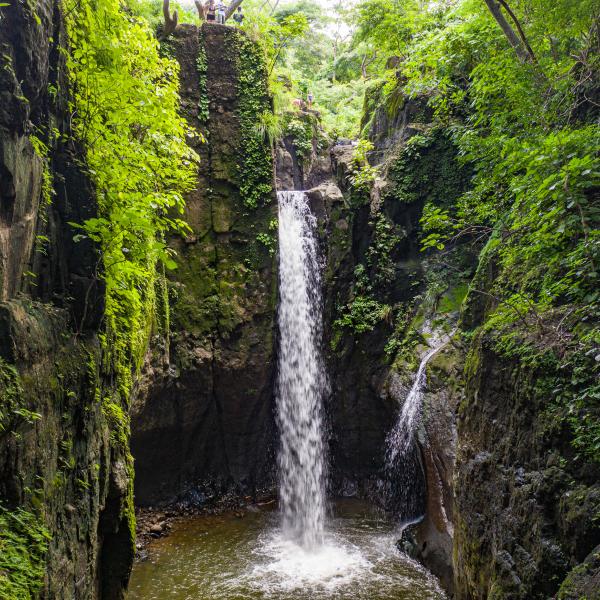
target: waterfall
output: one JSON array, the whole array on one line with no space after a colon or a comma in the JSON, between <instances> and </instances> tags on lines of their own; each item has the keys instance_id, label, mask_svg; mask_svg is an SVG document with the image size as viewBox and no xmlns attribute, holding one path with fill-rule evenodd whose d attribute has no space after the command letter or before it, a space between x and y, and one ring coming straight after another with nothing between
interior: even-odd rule
<instances>
[{"instance_id":1,"label":"waterfall","mask_svg":"<svg viewBox=\"0 0 600 600\"><path fill-rule=\"evenodd\" d=\"M448 343L454 331L440 340L438 337L433 340L434 346L423 357L412 385L404 403L396 424L387 437L386 466L389 471L398 459L405 457L412 445L414 434L421 412L424 391L426 383L426 367L431 358L436 354Z\"/></svg>"},{"instance_id":2,"label":"waterfall","mask_svg":"<svg viewBox=\"0 0 600 600\"><path fill-rule=\"evenodd\" d=\"M323 436L322 400L327 382L320 351L322 326L320 273L315 232L315 220L310 211L305 193L296 191L278 192L279 208L279 261L280 301L278 315L280 338L277 389L277 418L280 434L280 446L278 458L280 477L279 491L284 535L307 550L322 545L325 515L325 463Z\"/></svg>"}]
</instances>

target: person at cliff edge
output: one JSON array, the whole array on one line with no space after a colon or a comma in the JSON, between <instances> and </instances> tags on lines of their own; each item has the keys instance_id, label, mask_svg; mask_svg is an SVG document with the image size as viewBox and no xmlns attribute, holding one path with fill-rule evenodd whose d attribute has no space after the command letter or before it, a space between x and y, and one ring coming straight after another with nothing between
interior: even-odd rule
<instances>
[{"instance_id":1,"label":"person at cliff edge","mask_svg":"<svg viewBox=\"0 0 600 600\"><path fill-rule=\"evenodd\" d=\"M244 16L241 5L237 7L237 12L234 13L233 18L236 23L240 26L242 25L244 18Z\"/></svg>"},{"instance_id":2,"label":"person at cliff edge","mask_svg":"<svg viewBox=\"0 0 600 600\"><path fill-rule=\"evenodd\" d=\"M225 23L226 10L226 6L222 0L219 0L217 4L217 23L220 24L224 25Z\"/></svg>"},{"instance_id":3,"label":"person at cliff edge","mask_svg":"<svg viewBox=\"0 0 600 600\"><path fill-rule=\"evenodd\" d=\"M214 22L216 19L216 9L214 0L209 0L208 4L207 4L205 13L206 15L206 20L209 22Z\"/></svg>"}]
</instances>

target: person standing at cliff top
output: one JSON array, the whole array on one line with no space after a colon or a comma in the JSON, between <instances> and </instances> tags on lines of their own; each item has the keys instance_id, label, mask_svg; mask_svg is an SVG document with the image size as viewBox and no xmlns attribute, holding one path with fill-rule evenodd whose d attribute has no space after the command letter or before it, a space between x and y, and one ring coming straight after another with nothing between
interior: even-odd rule
<instances>
[{"instance_id":1,"label":"person standing at cliff top","mask_svg":"<svg viewBox=\"0 0 600 600\"><path fill-rule=\"evenodd\" d=\"M226 6L222 0L219 0L217 4L217 23L225 25Z\"/></svg>"},{"instance_id":2,"label":"person standing at cliff top","mask_svg":"<svg viewBox=\"0 0 600 600\"><path fill-rule=\"evenodd\" d=\"M206 15L206 19L208 22L215 21L216 15L216 11L215 4L214 0L209 0L209 2L207 3L205 11Z\"/></svg>"},{"instance_id":3,"label":"person standing at cliff top","mask_svg":"<svg viewBox=\"0 0 600 600\"><path fill-rule=\"evenodd\" d=\"M244 18L244 16L241 5L237 7L237 12L234 13L233 18L236 23L240 26L242 25Z\"/></svg>"},{"instance_id":4,"label":"person standing at cliff top","mask_svg":"<svg viewBox=\"0 0 600 600\"><path fill-rule=\"evenodd\" d=\"M312 91L309 91L307 96L308 106L309 109L312 108L313 100L314 102L314 97Z\"/></svg>"}]
</instances>

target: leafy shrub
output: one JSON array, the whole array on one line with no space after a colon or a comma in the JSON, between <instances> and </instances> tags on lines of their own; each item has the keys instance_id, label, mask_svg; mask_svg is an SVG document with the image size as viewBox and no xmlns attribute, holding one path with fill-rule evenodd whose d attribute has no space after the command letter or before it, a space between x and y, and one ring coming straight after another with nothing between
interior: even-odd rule
<instances>
[{"instance_id":1,"label":"leafy shrub","mask_svg":"<svg viewBox=\"0 0 600 600\"><path fill-rule=\"evenodd\" d=\"M35 515L22 509L11 511L0 505L0 600L32 600L37 597L42 585L44 576L45 558L50 538L50 534Z\"/></svg>"},{"instance_id":2,"label":"leafy shrub","mask_svg":"<svg viewBox=\"0 0 600 600\"><path fill-rule=\"evenodd\" d=\"M65 13L69 42L67 65L73 93L71 105L73 134L84 146L84 166L94 186L98 201L98 215L77 226L82 229L82 234L97 243L101 252L101 263L96 270L106 283L104 350L106 355L105 366L113 365L119 374L125 396L131 384L131 362L138 367L144 354L153 320L157 266L160 262L170 269L176 266L164 239L168 231L185 231L185 223L174 215L183 213L183 193L194 186L196 156L186 143L186 135L193 134L179 115L178 64L172 60L160 57L156 39L146 23L128 15L119 0L65 0Z\"/></svg>"}]
</instances>

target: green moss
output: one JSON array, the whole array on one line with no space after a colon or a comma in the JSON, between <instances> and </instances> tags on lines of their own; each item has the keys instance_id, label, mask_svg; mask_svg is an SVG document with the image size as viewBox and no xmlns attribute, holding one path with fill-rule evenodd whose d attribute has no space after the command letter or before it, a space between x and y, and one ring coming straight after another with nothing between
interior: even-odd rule
<instances>
[{"instance_id":1,"label":"green moss","mask_svg":"<svg viewBox=\"0 0 600 600\"><path fill-rule=\"evenodd\" d=\"M468 287L467 283L462 283L454 287L449 288L442 296L438 305L437 312L443 314L447 314L457 312L459 311L468 291Z\"/></svg>"},{"instance_id":2,"label":"green moss","mask_svg":"<svg viewBox=\"0 0 600 600\"><path fill-rule=\"evenodd\" d=\"M237 59L238 89L238 113L240 128L240 139L237 168L240 193L245 206L252 208L269 204L273 196L273 168L271 148L267 140L261 135L256 126L259 115L264 112L264 107L269 98L267 73L264 59L258 46L247 38L244 34L236 30L229 33L234 37L230 42L234 47Z\"/></svg>"},{"instance_id":3,"label":"green moss","mask_svg":"<svg viewBox=\"0 0 600 600\"><path fill-rule=\"evenodd\" d=\"M37 597L43 583L45 558L50 538L50 534L37 516L20 508L13 511L8 510L0 504L0 600L32 600Z\"/></svg>"},{"instance_id":4,"label":"green moss","mask_svg":"<svg viewBox=\"0 0 600 600\"><path fill-rule=\"evenodd\" d=\"M491 304L491 298L484 293L491 288L494 277L494 266L497 259L500 241L497 235L494 234L487 242L479 255L476 272L471 280L463 305L460 322L462 327L466 329L472 328L482 324Z\"/></svg>"},{"instance_id":5,"label":"green moss","mask_svg":"<svg viewBox=\"0 0 600 600\"><path fill-rule=\"evenodd\" d=\"M585 562L577 566L571 570L563 582L556 596L557 600L600 600L600 589L596 589L595 581L597 576L597 572L600 567L600 552L596 552L587 558Z\"/></svg>"},{"instance_id":6,"label":"green moss","mask_svg":"<svg viewBox=\"0 0 600 600\"><path fill-rule=\"evenodd\" d=\"M470 184L472 170L470 166L461 164L458 159L458 150L445 131L440 129L425 134L413 136L406 142L389 168L388 177L390 184L386 197L406 204L419 201L440 207L450 207L455 205L458 199Z\"/></svg>"},{"instance_id":7,"label":"green moss","mask_svg":"<svg viewBox=\"0 0 600 600\"><path fill-rule=\"evenodd\" d=\"M385 80L377 80L373 82L366 88L364 96L363 108L360 125L361 137L367 138L378 108L382 101L383 93L383 89L385 85Z\"/></svg>"}]
</instances>

